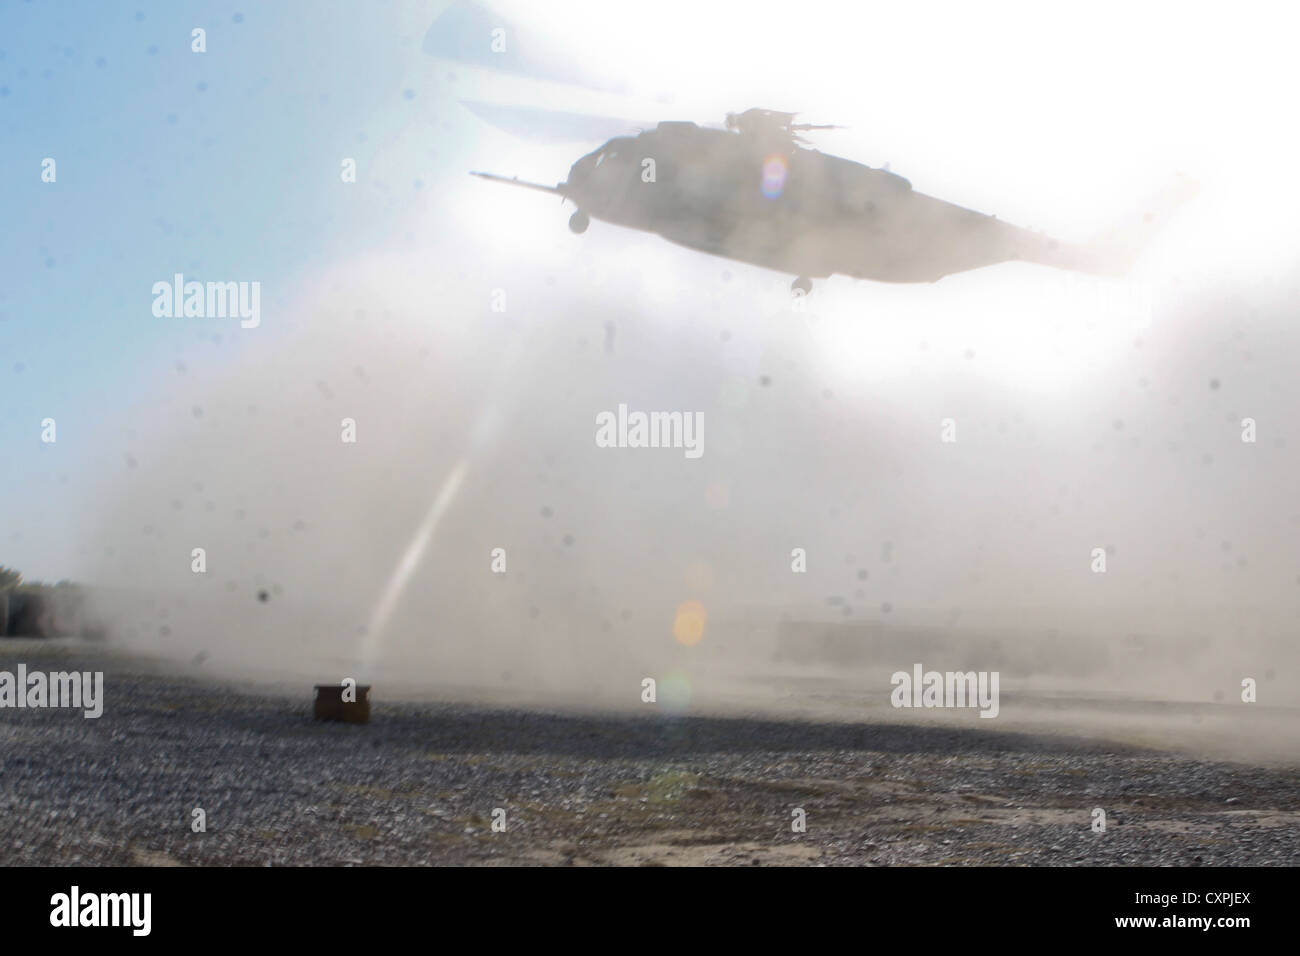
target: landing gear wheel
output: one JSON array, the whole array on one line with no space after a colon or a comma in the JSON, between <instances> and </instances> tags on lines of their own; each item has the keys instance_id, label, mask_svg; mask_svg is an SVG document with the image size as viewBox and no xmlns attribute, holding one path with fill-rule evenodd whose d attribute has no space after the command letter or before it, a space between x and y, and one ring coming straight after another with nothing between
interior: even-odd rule
<instances>
[{"instance_id":1,"label":"landing gear wheel","mask_svg":"<svg viewBox=\"0 0 1300 956\"><path fill-rule=\"evenodd\" d=\"M570 230L576 234L580 234L586 231L590 222L589 215L579 209L570 217L568 225Z\"/></svg>"},{"instance_id":2,"label":"landing gear wheel","mask_svg":"<svg viewBox=\"0 0 1300 956\"><path fill-rule=\"evenodd\" d=\"M791 286L792 293L799 293L805 296L811 292L812 288L812 280L805 276L800 276L792 281Z\"/></svg>"}]
</instances>

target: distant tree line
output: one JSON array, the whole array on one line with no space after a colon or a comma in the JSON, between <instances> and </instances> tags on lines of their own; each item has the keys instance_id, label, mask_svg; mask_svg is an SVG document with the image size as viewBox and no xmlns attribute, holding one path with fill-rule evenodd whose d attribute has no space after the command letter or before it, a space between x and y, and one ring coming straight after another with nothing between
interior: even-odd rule
<instances>
[{"instance_id":1,"label":"distant tree line","mask_svg":"<svg viewBox=\"0 0 1300 956\"><path fill-rule=\"evenodd\" d=\"M39 582L24 582L21 572L11 567L0 565L0 637L51 637L74 633L81 628L75 623L80 614L83 598L80 588L66 580L50 585Z\"/></svg>"}]
</instances>

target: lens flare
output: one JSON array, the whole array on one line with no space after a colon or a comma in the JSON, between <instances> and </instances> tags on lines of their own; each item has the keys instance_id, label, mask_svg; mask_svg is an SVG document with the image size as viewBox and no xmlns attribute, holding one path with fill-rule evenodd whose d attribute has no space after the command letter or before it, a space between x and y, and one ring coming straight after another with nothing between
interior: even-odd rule
<instances>
[{"instance_id":1,"label":"lens flare","mask_svg":"<svg viewBox=\"0 0 1300 956\"><path fill-rule=\"evenodd\" d=\"M467 471L469 463L467 458L462 458L443 481L424 519L413 535L401 559L388 581L371 617L362 646L361 659L364 667L368 670L373 666L380 641L384 637L388 623L406 587L434 536L441 518L455 499Z\"/></svg>"},{"instance_id":2,"label":"lens flare","mask_svg":"<svg viewBox=\"0 0 1300 956\"><path fill-rule=\"evenodd\" d=\"M673 627L674 638L683 646L692 647L699 643L703 636L706 618L706 610L700 601L690 600L683 603L677 608Z\"/></svg>"},{"instance_id":3,"label":"lens flare","mask_svg":"<svg viewBox=\"0 0 1300 956\"><path fill-rule=\"evenodd\" d=\"M787 163L785 157L779 154L772 154L765 159L763 167L763 175L761 187L762 194L769 199L775 199L782 195L786 181L787 171Z\"/></svg>"},{"instance_id":4,"label":"lens flare","mask_svg":"<svg viewBox=\"0 0 1300 956\"><path fill-rule=\"evenodd\" d=\"M658 683L658 700L663 709L670 713L679 714L686 713L690 708L693 695L693 688L689 678L683 671L673 671Z\"/></svg>"}]
</instances>

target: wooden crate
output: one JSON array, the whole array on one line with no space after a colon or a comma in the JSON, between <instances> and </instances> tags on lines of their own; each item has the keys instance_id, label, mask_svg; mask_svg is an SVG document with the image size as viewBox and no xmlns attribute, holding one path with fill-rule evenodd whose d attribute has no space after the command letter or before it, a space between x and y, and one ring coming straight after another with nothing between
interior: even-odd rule
<instances>
[{"instance_id":1,"label":"wooden crate","mask_svg":"<svg viewBox=\"0 0 1300 956\"><path fill-rule=\"evenodd\" d=\"M344 686L340 685L315 685L314 717L318 720L338 721L353 723L369 723L370 707L368 696L370 685L356 685L355 701L346 702L343 700Z\"/></svg>"}]
</instances>

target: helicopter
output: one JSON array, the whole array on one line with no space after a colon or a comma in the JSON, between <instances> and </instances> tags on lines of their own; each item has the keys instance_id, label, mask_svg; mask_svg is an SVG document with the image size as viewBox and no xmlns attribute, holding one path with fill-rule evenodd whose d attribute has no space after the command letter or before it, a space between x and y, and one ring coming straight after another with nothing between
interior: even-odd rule
<instances>
[{"instance_id":1,"label":"helicopter","mask_svg":"<svg viewBox=\"0 0 1300 956\"><path fill-rule=\"evenodd\" d=\"M808 148L801 133L840 127L793 122L797 114L757 108L727 115L725 128L702 126L690 121L665 121L636 135L615 137L574 163L565 181L553 186L477 171L470 173L487 180L554 194L578 206L568 221L572 232L585 233L592 218L653 233L687 248L793 275L792 293L807 295L814 279L836 274L891 283L932 283L946 276L1014 260L1102 276L1126 275L1146 239L1196 188L1183 180L1160 196L1135 227L1086 243L1065 242L919 192L902 175Z\"/></svg>"}]
</instances>

